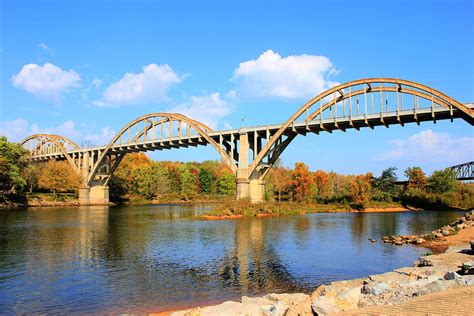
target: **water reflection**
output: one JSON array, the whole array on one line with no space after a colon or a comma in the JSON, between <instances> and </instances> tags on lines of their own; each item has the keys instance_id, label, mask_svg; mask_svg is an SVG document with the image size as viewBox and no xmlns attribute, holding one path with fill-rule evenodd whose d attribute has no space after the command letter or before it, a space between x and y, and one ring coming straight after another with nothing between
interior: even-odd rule
<instances>
[{"instance_id":1,"label":"water reflection","mask_svg":"<svg viewBox=\"0 0 474 316\"><path fill-rule=\"evenodd\" d=\"M0 211L0 313L56 313L150 312L195 304L220 301L244 295L253 295L277 291L308 291L319 284L339 279L359 277L388 270L409 264L424 250L416 247L397 247L381 243L371 244L367 239L387 235L426 232L454 220L460 213L452 212L388 213L354 214L340 213L217 221L192 220L192 216L200 214L211 206L207 205L184 206L180 205L146 206L30 209Z\"/></svg>"}]
</instances>

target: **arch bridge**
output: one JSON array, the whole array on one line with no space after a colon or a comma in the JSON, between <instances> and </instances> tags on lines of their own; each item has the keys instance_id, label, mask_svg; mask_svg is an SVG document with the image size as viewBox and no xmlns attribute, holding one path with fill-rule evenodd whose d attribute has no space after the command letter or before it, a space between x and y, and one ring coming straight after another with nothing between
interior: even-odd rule
<instances>
[{"instance_id":1,"label":"arch bridge","mask_svg":"<svg viewBox=\"0 0 474 316\"><path fill-rule=\"evenodd\" d=\"M464 104L430 87L412 81L390 78L368 78L353 81L336 86L317 95L302 106L285 123L220 131L215 131L204 124L177 113L153 113L140 117L129 123L105 146L90 148L79 148L73 141L58 135L39 134L30 136L20 143L30 151L30 160L36 162L51 160L67 160L75 172L81 175L83 183L79 193L79 202L84 205L93 204L107 204L109 200L108 183L112 174L127 153L181 148L185 147L211 145L219 154L224 162L236 175L238 199L249 198L253 203L263 200L265 176L282 153L296 136L311 133L342 131L380 126L401 125L429 121L462 119L474 126L474 104Z\"/></svg>"}]
</instances>

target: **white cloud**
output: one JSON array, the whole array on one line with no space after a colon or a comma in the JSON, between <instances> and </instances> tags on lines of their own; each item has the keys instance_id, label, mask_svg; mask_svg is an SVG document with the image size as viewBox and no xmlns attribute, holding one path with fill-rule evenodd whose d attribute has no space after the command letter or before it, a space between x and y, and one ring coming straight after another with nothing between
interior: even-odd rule
<instances>
[{"instance_id":1,"label":"white cloud","mask_svg":"<svg viewBox=\"0 0 474 316\"><path fill-rule=\"evenodd\" d=\"M439 163L446 166L463 162L473 160L474 156L474 137L463 137L455 138L446 133L436 133L429 129L415 134L404 140L398 139L391 141L392 149L380 155L377 160L387 161L394 160L398 161L403 160L408 161L412 161L419 165L424 162L433 163Z\"/></svg>"},{"instance_id":2,"label":"white cloud","mask_svg":"<svg viewBox=\"0 0 474 316\"><path fill-rule=\"evenodd\" d=\"M109 143L116 134L116 132L108 126L104 128L102 128L101 133L97 134L86 134L83 139L83 141L89 144L94 145L100 146L101 145L105 145Z\"/></svg>"},{"instance_id":3,"label":"white cloud","mask_svg":"<svg viewBox=\"0 0 474 316\"><path fill-rule=\"evenodd\" d=\"M29 124L27 120L21 119L16 119L9 121L0 121L0 136L6 136L9 141L20 141L28 136L29 130Z\"/></svg>"},{"instance_id":4,"label":"white cloud","mask_svg":"<svg viewBox=\"0 0 474 316\"><path fill-rule=\"evenodd\" d=\"M80 79L79 74L72 70L66 71L50 63L47 63L42 66L34 64L25 64L19 73L11 77L11 81L16 88L22 89L40 98L56 102L60 102L61 94L69 91L73 88L79 85Z\"/></svg>"},{"instance_id":5,"label":"white cloud","mask_svg":"<svg viewBox=\"0 0 474 316\"><path fill-rule=\"evenodd\" d=\"M171 67L167 65L162 65L150 64L143 67L143 72L139 73L126 73L120 80L109 85L103 93L103 99L94 102L93 104L99 106L110 106L126 104L138 104L143 103L164 101L168 100L167 93L170 87L182 81Z\"/></svg>"},{"instance_id":6,"label":"white cloud","mask_svg":"<svg viewBox=\"0 0 474 316\"><path fill-rule=\"evenodd\" d=\"M45 43L42 43L38 44L38 47L43 50L49 53L50 54L54 54L54 50L49 47Z\"/></svg>"},{"instance_id":7,"label":"white cloud","mask_svg":"<svg viewBox=\"0 0 474 316\"><path fill-rule=\"evenodd\" d=\"M31 133L28 134L54 134L63 136L69 138L74 141L74 140L79 138L81 134L80 132L76 130L74 121L70 120L67 120L62 124L58 126L54 127L41 128L35 123L31 125Z\"/></svg>"},{"instance_id":8,"label":"white cloud","mask_svg":"<svg viewBox=\"0 0 474 316\"><path fill-rule=\"evenodd\" d=\"M233 109L232 102L231 104L234 94L233 90L223 98L222 98L220 93L216 92L205 96L191 96L189 102L181 104L171 109L170 112L180 113L205 124L214 129L218 127L218 122L224 117L231 113Z\"/></svg>"},{"instance_id":9,"label":"white cloud","mask_svg":"<svg viewBox=\"0 0 474 316\"><path fill-rule=\"evenodd\" d=\"M279 54L271 50L267 50L256 59L242 62L234 72L233 78L238 84L237 93L244 98L253 98L274 97L290 99L310 98L327 89L336 83L327 79L337 73L332 63L326 56L305 55L295 55L282 58Z\"/></svg>"}]
</instances>

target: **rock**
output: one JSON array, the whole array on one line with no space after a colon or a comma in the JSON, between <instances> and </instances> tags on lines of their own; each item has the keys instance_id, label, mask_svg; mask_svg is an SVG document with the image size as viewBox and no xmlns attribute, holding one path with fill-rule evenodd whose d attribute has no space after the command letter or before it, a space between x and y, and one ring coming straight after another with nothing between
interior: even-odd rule
<instances>
[{"instance_id":1,"label":"rock","mask_svg":"<svg viewBox=\"0 0 474 316\"><path fill-rule=\"evenodd\" d=\"M470 241L470 244L471 250L474 250L474 241Z\"/></svg>"},{"instance_id":2,"label":"rock","mask_svg":"<svg viewBox=\"0 0 474 316\"><path fill-rule=\"evenodd\" d=\"M272 305L276 303L276 301L272 300L269 299L264 296L265 297L252 297L242 296L241 301L241 303L246 303L260 305Z\"/></svg>"},{"instance_id":3,"label":"rock","mask_svg":"<svg viewBox=\"0 0 474 316\"><path fill-rule=\"evenodd\" d=\"M389 285L385 283L378 283L372 286L369 286L369 293L373 295L378 295L385 291L389 288Z\"/></svg>"},{"instance_id":4,"label":"rock","mask_svg":"<svg viewBox=\"0 0 474 316\"><path fill-rule=\"evenodd\" d=\"M361 293L365 295L371 294L370 287L368 284L369 283L364 282L364 284L361 289Z\"/></svg>"},{"instance_id":5,"label":"rock","mask_svg":"<svg viewBox=\"0 0 474 316\"><path fill-rule=\"evenodd\" d=\"M461 224L457 224L455 227L459 230L463 230L462 229L466 228L466 224L462 223L459 223Z\"/></svg>"},{"instance_id":6,"label":"rock","mask_svg":"<svg viewBox=\"0 0 474 316\"><path fill-rule=\"evenodd\" d=\"M426 242L426 240L425 239L420 237L421 238L417 238L416 240L416 244L421 244Z\"/></svg>"},{"instance_id":7,"label":"rock","mask_svg":"<svg viewBox=\"0 0 474 316\"><path fill-rule=\"evenodd\" d=\"M435 238L442 238L444 235L440 232L434 232L433 235Z\"/></svg>"},{"instance_id":8,"label":"rock","mask_svg":"<svg viewBox=\"0 0 474 316\"><path fill-rule=\"evenodd\" d=\"M433 266L433 263L429 260L425 258L421 258L416 261L415 262L415 266L418 267L426 267Z\"/></svg>"},{"instance_id":9,"label":"rock","mask_svg":"<svg viewBox=\"0 0 474 316\"><path fill-rule=\"evenodd\" d=\"M474 275L464 275L466 276L462 276L460 281L461 285L470 286L474 286Z\"/></svg>"},{"instance_id":10,"label":"rock","mask_svg":"<svg viewBox=\"0 0 474 316\"><path fill-rule=\"evenodd\" d=\"M444 275L444 279L447 280L457 280L461 278L461 276L455 272L448 272Z\"/></svg>"},{"instance_id":11,"label":"rock","mask_svg":"<svg viewBox=\"0 0 474 316\"><path fill-rule=\"evenodd\" d=\"M401 238L398 238L394 240L394 244L397 245L403 245L404 243Z\"/></svg>"},{"instance_id":12,"label":"rock","mask_svg":"<svg viewBox=\"0 0 474 316\"><path fill-rule=\"evenodd\" d=\"M273 315L272 313L270 314L266 313L265 310L262 310L262 307L256 304L246 303L241 303L232 301L228 301L221 304L214 306L205 307L200 309L200 316L208 316L231 315Z\"/></svg>"},{"instance_id":13,"label":"rock","mask_svg":"<svg viewBox=\"0 0 474 316\"><path fill-rule=\"evenodd\" d=\"M442 235L445 236L447 236L451 234L450 230L446 229L443 229L442 231Z\"/></svg>"},{"instance_id":14,"label":"rock","mask_svg":"<svg viewBox=\"0 0 474 316\"><path fill-rule=\"evenodd\" d=\"M308 298L302 301L301 301L297 304L290 306L285 316L313 316L313 312L311 306L311 299L308 295Z\"/></svg>"},{"instance_id":15,"label":"rock","mask_svg":"<svg viewBox=\"0 0 474 316\"><path fill-rule=\"evenodd\" d=\"M455 280L437 280L435 281L430 283L420 289L419 294L422 295L443 291L456 287L457 284Z\"/></svg>"},{"instance_id":16,"label":"rock","mask_svg":"<svg viewBox=\"0 0 474 316\"><path fill-rule=\"evenodd\" d=\"M286 294L288 293L280 293L282 294L272 293L274 294L269 294L264 296L264 298L275 302L280 302L280 301L288 305L294 305L299 303L309 298L310 296L306 294L300 293Z\"/></svg>"},{"instance_id":17,"label":"rock","mask_svg":"<svg viewBox=\"0 0 474 316\"><path fill-rule=\"evenodd\" d=\"M319 298L312 302L311 306L313 311L317 316L333 314L337 313L341 311L341 309L337 306L335 298L331 297L324 296L320 296Z\"/></svg>"},{"instance_id":18,"label":"rock","mask_svg":"<svg viewBox=\"0 0 474 316\"><path fill-rule=\"evenodd\" d=\"M270 306L266 305L267 306L261 306L262 311L264 315L279 316L285 316L289 308L289 306L280 301L275 304Z\"/></svg>"},{"instance_id":19,"label":"rock","mask_svg":"<svg viewBox=\"0 0 474 316\"><path fill-rule=\"evenodd\" d=\"M348 310L357 308L361 292L361 287L356 287L341 291L336 297L336 302L338 306L341 310Z\"/></svg>"}]
</instances>

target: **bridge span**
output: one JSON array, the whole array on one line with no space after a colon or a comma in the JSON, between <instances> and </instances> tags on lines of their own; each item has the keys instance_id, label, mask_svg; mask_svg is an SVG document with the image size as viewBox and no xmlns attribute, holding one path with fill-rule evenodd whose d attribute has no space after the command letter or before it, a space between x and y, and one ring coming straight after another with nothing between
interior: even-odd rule
<instances>
[{"instance_id":1,"label":"bridge span","mask_svg":"<svg viewBox=\"0 0 474 316\"><path fill-rule=\"evenodd\" d=\"M30 160L34 162L43 162L52 159L68 161L75 172L81 175L83 182L79 192L79 202L84 205L95 204L107 204L109 200L108 181L124 156L128 153L211 145L218 152L225 163L236 175L238 199L249 198L253 203L263 200L265 176L282 153L296 136L311 133L342 131L380 126L400 125L430 121L462 119L474 126L474 105L470 103L461 103L437 90L415 82L400 79L386 78L367 78L353 81L336 86L321 93L303 105L285 123L219 131L215 131L204 124L177 113L153 113L140 117L129 123L112 139L108 145L90 148L81 148L71 140L58 135L42 134L31 135L20 143L30 151Z\"/></svg>"}]
</instances>

